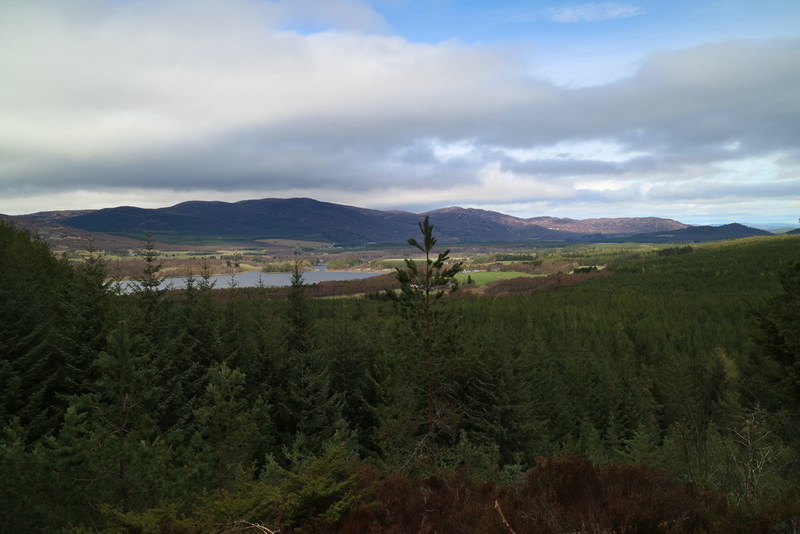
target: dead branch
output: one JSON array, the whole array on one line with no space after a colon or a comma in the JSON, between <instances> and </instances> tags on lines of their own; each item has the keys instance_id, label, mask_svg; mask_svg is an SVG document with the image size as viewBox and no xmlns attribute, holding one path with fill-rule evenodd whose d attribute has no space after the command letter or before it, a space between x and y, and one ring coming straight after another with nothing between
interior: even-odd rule
<instances>
[{"instance_id":1,"label":"dead branch","mask_svg":"<svg viewBox=\"0 0 800 534\"><path fill-rule=\"evenodd\" d=\"M503 524L509 533L510 534L516 534L516 533L507 521L497 500L495 500L494 507L497 512L500 519Z\"/></svg>"},{"instance_id":2,"label":"dead branch","mask_svg":"<svg viewBox=\"0 0 800 534\"><path fill-rule=\"evenodd\" d=\"M240 532L253 529L266 534L278 534L281 530L272 530L258 523L254 523L244 520L238 520L233 523L237 526L232 530L226 532Z\"/></svg>"}]
</instances>

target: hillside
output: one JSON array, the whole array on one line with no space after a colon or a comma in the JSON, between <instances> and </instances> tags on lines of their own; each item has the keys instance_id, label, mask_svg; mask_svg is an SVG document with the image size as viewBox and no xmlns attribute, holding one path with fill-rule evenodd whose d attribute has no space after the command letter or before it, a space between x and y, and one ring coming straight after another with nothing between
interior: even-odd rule
<instances>
[{"instance_id":1,"label":"hillside","mask_svg":"<svg viewBox=\"0 0 800 534\"><path fill-rule=\"evenodd\" d=\"M595 218L579 220L565 218L543 217L526 218L527 222L551 229L587 235L595 234L612 235L621 237L649 232L660 232L684 229L690 226L670 219L654 217L622 218Z\"/></svg>"},{"instance_id":2,"label":"hillside","mask_svg":"<svg viewBox=\"0 0 800 534\"><path fill-rule=\"evenodd\" d=\"M63 212L49 212L54 214L58 213L63 214L52 217L30 216L12 216L0 214L0 221L9 221L19 228L23 228L39 236L48 243L54 252L62 252L68 250L83 250L89 240L93 241L95 247L102 250L129 249L140 249L144 247L145 240L91 231L65 225L61 223L64 217ZM160 248L167 248L166 245Z\"/></svg>"},{"instance_id":3,"label":"hillside","mask_svg":"<svg viewBox=\"0 0 800 534\"><path fill-rule=\"evenodd\" d=\"M719 226L692 226L671 231L666 231L638 234L628 239L630 241L652 243L684 243L716 241L771 235L768 231L752 228L736 223Z\"/></svg>"},{"instance_id":4,"label":"hillside","mask_svg":"<svg viewBox=\"0 0 800 534\"><path fill-rule=\"evenodd\" d=\"M646 232L684 230L688 225L672 220L652 217L574 220L550 218L524 219L492 211L454 207L445 208L419 214L401 211L382 211L322 202L310 198L248 200L234 203L194 201L157 209L126 207L109 208L88 212L45 212L33 214L28 217L54 224L68 225L82 230L141 238L149 231L155 239L172 242L203 241L211 238L250 241L260 239L291 239L335 243L341 245L400 244L416 233L418 222L427 215L435 226L441 243L550 242L585 240L589 234L595 239L600 235L606 238L620 238Z\"/></svg>"}]
</instances>

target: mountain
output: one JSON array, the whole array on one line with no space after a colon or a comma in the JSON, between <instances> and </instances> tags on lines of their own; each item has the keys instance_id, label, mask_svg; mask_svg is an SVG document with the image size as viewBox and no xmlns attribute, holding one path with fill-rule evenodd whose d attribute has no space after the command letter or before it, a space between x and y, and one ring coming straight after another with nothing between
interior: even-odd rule
<instances>
[{"instance_id":1,"label":"mountain","mask_svg":"<svg viewBox=\"0 0 800 534\"><path fill-rule=\"evenodd\" d=\"M248 200L234 203L192 201L165 208L147 209L132 207L119 207L79 213L48 212L31 215L41 219L56 219L59 223L90 231L140 237L149 231L155 239L171 241L212 237L243 240L268 239L293 239L351 245L403 243L409 238L418 234L418 222L427 215L435 226L437 239L444 243L519 242L561 241L579 239L582 234L603 234L607 236L622 236L649 231L682 229L687 225L669 219L647 218L574 220L549 218L524 219L486 210L451 207L420 214L401 211L381 211L329 203L303 198Z\"/></svg>"},{"instance_id":2,"label":"mountain","mask_svg":"<svg viewBox=\"0 0 800 534\"><path fill-rule=\"evenodd\" d=\"M419 234L418 223L428 215L440 243L499 243L590 242L595 241L686 242L718 240L769 234L765 231L734 224L716 227L706 226L689 226L674 220L654 217L586 219L582 220L548 217L520 218L492 211L457 207L450 207L419 214L402 211L382 211L323 202L305 198L248 200L233 203L197 201L185 202L166 208L146 209L127 206L89 211L68 211L42 212L26 216L26 220L53 227L64 225L92 233L141 238L149 232L158 241L187 243L212 239L234 241L251 241L261 239L287 239L333 243L346 246L358 246L370 244L400 244Z\"/></svg>"},{"instance_id":3,"label":"mountain","mask_svg":"<svg viewBox=\"0 0 800 534\"><path fill-rule=\"evenodd\" d=\"M600 234L622 237L641 233L669 231L688 228L688 225L673 220L654 217L622 218L597 218L578 220L566 218L542 217L533 217L525 220L549 229L571 232L585 235Z\"/></svg>"},{"instance_id":4,"label":"mountain","mask_svg":"<svg viewBox=\"0 0 800 534\"><path fill-rule=\"evenodd\" d=\"M262 199L232 203L191 201L166 208L146 209L131 207L108 208L64 219L65 224L92 231L141 236L149 232L158 239L166 239L170 236L186 238L217 237L246 240L274 238L353 244L402 242L411 235L410 230L415 227L418 216L407 212L378 211L321 202L310 199Z\"/></svg>"}]
</instances>

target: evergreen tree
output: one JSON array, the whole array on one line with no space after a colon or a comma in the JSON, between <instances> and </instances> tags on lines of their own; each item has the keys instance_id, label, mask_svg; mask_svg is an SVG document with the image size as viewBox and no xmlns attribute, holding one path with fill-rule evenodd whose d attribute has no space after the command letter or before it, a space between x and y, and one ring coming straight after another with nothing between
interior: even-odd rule
<instances>
[{"instance_id":1,"label":"evergreen tree","mask_svg":"<svg viewBox=\"0 0 800 534\"><path fill-rule=\"evenodd\" d=\"M783 293L771 299L765 311L755 311L757 326L754 336L760 348L767 374L778 387L782 403L790 405L794 408L800 410L800 259L795 259L779 276Z\"/></svg>"},{"instance_id":2,"label":"evergreen tree","mask_svg":"<svg viewBox=\"0 0 800 534\"><path fill-rule=\"evenodd\" d=\"M65 366L64 395L78 395L87 391L96 378L96 369L91 365L98 353L104 348L108 332L108 324L110 316L110 294L108 285L105 280L107 275L106 263L102 255L94 246L93 239L89 239L82 262L76 266L74 274L62 293L61 306L61 314L66 320L61 332L60 349Z\"/></svg>"},{"instance_id":3,"label":"evergreen tree","mask_svg":"<svg viewBox=\"0 0 800 534\"><path fill-rule=\"evenodd\" d=\"M173 455L162 438L153 416L154 408L159 402L159 389L154 387L148 354L142 352L138 337L131 336L128 323L122 322L109 334L107 349L98 355L95 364L100 372L92 391L73 399L60 438L61 454L66 454L64 465L69 466L63 476L82 481L86 499L91 504L107 503L124 512L154 505L166 490L165 473Z\"/></svg>"},{"instance_id":4,"label":"evergreen tree","mask_svg":"<svg viewBox=\"0 0 800 534\"><path fill-rule=\"evenodd\" d=\"M288 327L286 337L286 344L287 350L301 354L307 354L312 351L314 335L311 317L306 295L306 289L302 274L299 268L299 262L295 262L288 297L288 308L287 315Z\"/></svg>"},{"instance_id":5,"label":"evergreen tree","mask_svg":"<svg viewBox=\"0 0 800 534\"><path fill-rule=\"evenodd\" d=\"M243 373L222 363L213 365L209 371L209 381L200 406L195 411L197 429L194 437L195 447L198 452L193 459L201 470L201 479L203 487L223 488L232 482L237 466L247 466L254 458L254 453L260 440L270 435L268 408L265 402L258 398L252 405L245 395L246 378Z\"/></svg>"},{"instance_id":6,"label":"evergreen tree","mask_svg":"<svg viewBox=\"0 0 800 534\"><path fill-rule=\"evenodd\" d=\"M63 409L58 398L62 388L64 365L58 356L57 341L61 321L70 319L59 314L59 293L71 278L72 270L68 265L55 259L46 243L37 236L31 236L28 231L16 229L13 224L0 221L0 385L0 425L8 424L13 417L18 417L21 424L28 429L28 438L34 440L54 429Z\"/></svg>"},{"instance_id":7,"label":"evergreen tree","mask_svg":"<svg viewBox=\"0 0 800 534\"><path fill-rule=\"evenodd\" d=\"M458 367L457 381L459 422L471 444L487 450L496 449L498 464L494 468L521 464L528 467L534 465L535 458L545 452L539 448L546 439L545 422L541 418L541 411L534 403L535 376L531 365L512 353L499 351L496 347L486 346L465 357L466 364Z\"/></svg>"},{"instance_id":8,"label":"evergreen tree","mask_svg":"<svg viewBox=\"0 0 800 534\"><path fill-rule=\"evenodd\" d=\"M305 292L305 285L296 261L288 298L286 316L287 325L284 344L273 377L272 403L276 409L275 424L278 440L278 455L284 465L296 468L301 464L320 454L336 440L346 439L346 424L342 417L342 399L331 387L331 375L329 367L316 343L316 334Z\"/></svg>"},{"instance_id":9,"label":"evergreen tree","mask_svg":"<svg viewBox=\"0 0 800 534\"><path fill-rule=\"evenodd\" d=\"M773 411L773 422L778 434L795 455L785 465L785 475L796 484L800 484L800 257L795 257L779 275L779 279L782 291L768 302L764 310L751 309L755 317L756 325L753 336L759 346L750 363L747 386L757 393L754 409L762 402Z\"/></svg>"},{"instance_id":10,"label":"evergreen tree","mask_svg":"<svg viewBox=\"0 0 800 534\"><path fill-rule=\"evenodd\" d=\"M138 333L138 339L144 353L148 354L150 371L154 382L161 391L162 395L152 414L158 427L163 431L172 433L174 439L179 439L180 430L186 428L204 388L204 378L208 365L198 361L194 340L189 332L190 321L186 313L186 307L179 306L175 299L166 298L169 287L163 287L164 277L161 273L162 265L151 235L148 231L142 270L132 285L134 296L130 310L130 324Z\"/></svg>"},{"instance_id":11,"label":"evergreen tree","mask_svg":"<svg viewBox=\"0 0 800 534\"><path fill-rule=\"evenodd\" d=\"M389 370L384 360L385 346L389 343L383 336L390 331L384 325L385 318L370 314L369 321L364 321L364 313L376 312L374 302L364 299L330 299L323 303L333 308L325 316L331 317L329 327L324 331L325 337L321 344L323 357L328 363L331 378L330 382L333 392L342 399L342 415L348 426L357 436L360 456L364 458L377 458L382 454L376 430L380 425L380 407L389 401L384 382L388 379ZM365 311L366 304L373 310ZM384 302L376 304L384 308ZM314 302L320 306L323 302Z\"/></svg>"},{"instance_id":12,"label":"evergreen tree","mask_svg":"<svg viewBox=\"0 0 800 534\"><path fill-rule=\"evenodd\" d=\"M428 462L431 474L436 472L437 454L437 431L443 429L442 413L446 410L442 401L437 408L437 399L438 378L444 359L454 340L451 334L453 330L452 317L441 308L442 296L457 289L459 284L455 277L461 270L462 262L449 263L449 249L434 256L433 250L437 241L433 234L433 227L427 217L418 225L422 236L422 244L414 238L408 238L408 243L423 253L425 258L421 269L413 259L405 259L405 268L396 268L395 277L401 284L399 296L390 290L388 295L400 303L403 317L411 333L407 341L415 355L414 367L423 370L421 374L425 383L425 406L426 414L424 418L425 435Z\"/></svg>"},{"instance_id":13,"label":"evergreen tree","mask_svg":"<svg viewBox=\"0 0 800 534\"><path fill-rule=\"evenodd\" d=\"M133 290L142 300L144 306L145 318L145 322L152 321L156 314L158 304L161 299L168 289L161 287L165 278L160 272L164 264L159 261L159 253L155 248L155 244L152 240L152 235L148 230L147 237L147 241L145 245L144 266L141 273L131 286Z\"/></svg>"}]
</instances>

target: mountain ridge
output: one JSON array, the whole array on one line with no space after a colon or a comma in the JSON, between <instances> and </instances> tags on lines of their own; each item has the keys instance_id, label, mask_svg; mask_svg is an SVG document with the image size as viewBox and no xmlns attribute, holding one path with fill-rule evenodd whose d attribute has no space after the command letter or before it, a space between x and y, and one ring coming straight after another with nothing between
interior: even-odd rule
<instances>
[{"instance_id":1,"label":"mountain ridge","mask_svg":"<svg viewBox=\"0 0 800 534\"><path fill-rule=\"evenodd\" d=\"M418 235L418 222L427 215L435 227L437 239L443 244L505 242L523 243L636 239L636 236L656 235L659 239L692 228L707 228L696 235L705 240L727 239L730 233L737 236L762 235L761 231L739 225L735 228L694 227L672 219L653 217L602 218L578 219L547 217L520 218L494 211L454 206L418 213L396 210L378 210L325 202L307 198L276 199L277 198L243 200L231 203L219 201L187 201L168 207L151 209L126 206L93 210L39 212L24 216L28 219L67 226L87 231L140 238L148 233L158 240L173 240L210 237L251 241L262 239L294 239L332 243L350 246L405 243L409 237ZM682 240L695 238L690 234L680 234Z\"/></svg>"}]
</instances>

